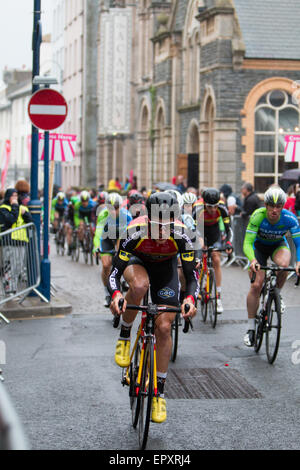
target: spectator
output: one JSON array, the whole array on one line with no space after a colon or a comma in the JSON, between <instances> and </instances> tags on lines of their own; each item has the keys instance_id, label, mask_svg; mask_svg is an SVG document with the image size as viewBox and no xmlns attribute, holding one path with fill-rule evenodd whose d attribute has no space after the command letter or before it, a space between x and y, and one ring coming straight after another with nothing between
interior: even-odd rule
<instances>
[{"instance_id":1,"label":"spectator","mask_svg":"<svg viewBox=\"0 0 300 470\"><path fill-rule=\"evenodd\" d=\"M20 180L16 182L15 188L18 193L18 201L19 205L28 206L28 204L30 200L30 187L29 183L25 180Z\"/></svg>"},{"instance_id":2,"label":"spectator","mask_svg":"<svg viewBox=\"0 0 300 470\"><path fill-rule=\"evenodd\" d=\"M295 202L296 204L296 195L299 191L299 184L295 183L288 189L288 195L287 200L284 206L284 208L290 211L294 214L296 215Z\"/></svg>"},{"instance_id":3,"label":"spectator","mask_svg":"<svg viewBox=\"0 0 300 470\"><path fill-rule=\"evenodd\" d=\"M232 188L229 184L223 184L220 188L221 195L221 199L223 194L224 198L222 199L224 200L228 209L229 215L231 216L239 214L241 211L241 202L239 198L233 193Z\"/></svg>"},{"instance_id":4,"label":"spectator","mask_svg":"<svg viewBox=\"0 0 300 470\"><path fill-rule=\"evenodd\" d=\"M178 175L177 178L177 186L178 190L182 195L185 191L186 193L187 187L186 181L183 176L183 175Z\"/></svg>"},{"instance_id":5,"label":"spectator","mask_svg":"<svg viewBox=\"0 0 300 470\"><path fill-rule=\"evenodd\" d=\"M251 214L258 208L262 206L262 202L258 196L254 191L252 184L248 182L247 182L243 184L241 191L244 198L241 214L241 215L244 219L248 219Z\"/></svg>"}]
</instances>

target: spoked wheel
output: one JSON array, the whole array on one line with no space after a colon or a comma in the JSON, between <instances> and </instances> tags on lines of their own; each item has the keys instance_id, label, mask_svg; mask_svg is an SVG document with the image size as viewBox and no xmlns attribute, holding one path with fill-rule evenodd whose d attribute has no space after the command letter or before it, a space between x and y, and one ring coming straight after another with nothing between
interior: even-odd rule
<instances>
[{"instance_id":1,"label":"spoked wheel","mask_svg":"<svg viewBox=\"0 0 300 470\"><path fill-rule=\"evenodd\" d=\"M87 234L84 238L83 245L83 250L84 260L86 264L88 263L89 253L89 237Z\"/></svg>"},{"instance_id":2,"label":"spoked wheel","mask_svg":"<svg viewBox=\"0 0 300 470\"><path fill-rule=\"evenodd\" d=\"M281 325L281 318L280 301L279 296L276 291L273 295L270 296L267 305L267 311L266 334L266 352L269 364L271 364L275 361L278 351L280 341Z\"/></svg>"},{"instance_id":3,"label":"spoked wheel","mask_svg":"<svg viewBox=\"0 0 300 470\"><path fill-rule=\"evenodd\" d=\"M147 343L145 353L143 364L142 378L141 382L140 397L139 428L139 445L141 450L144 450L146 447L148 436L151 417L152 401L154 391L153 388L153 380L154 358L154 345L151 341L151 343Z\"/></svg>"},{"instance_id":4,"label":"spoked wheel","mask_svg":"<svg viewBox=\"0 0 300 470\"><path fill-rule=\"evenodd\" d=\"M60 251L62 256L64 256L65 250L65 237L63 233L62 233L60 237Z\"/></svg>"},{"instance_id":5,"label":"spoked wheel","mask_svg":"<svg viewBox=\"0 0 300 470\"><path fill-rule=\"evenodd\" d=\"M215 277L213 269L210 269L209 280L209 285L210 297L208 302L207 307L212 328L215 328L217 321L217 294Z\"/></svg>"},{"instance_id":6,"label":"spoked wheel","mask_svg":"<svg viewBox=\"0 0 300 470\"><path fill-rule=\"evenodd\" d=\"M207 302L205 301L206 297L205 286L206 288L207 278L207 274L205 273L202 278L201 280L200 289L200 294L201 298L199 303L200 305L201 315L204 323L205 321L206 323L207 315Z\"/></svg>"},{"instance_id":7,"label":"spoked wheel","mask_svg":"<svg viewBox=\"0 0 300 470\"><path fill-rule=\"evenodd\" d=\"M130 366L130 405L132 413L132 424L135 429L138 422L139 417L140 405L140 395L136 396L136 385L137 379L140 360L140 355L141 347L140 343L138 343L135 351L133 360Z\"/></svg>"},{"instance_id":8,"label":"spoked wheel","mask_svg":"<svg viewBox=\"0 0 300 470\"><path fill-rule=\"evenodd\" d=\"M172 346L171 358L172 362L175 362L177 355L178 342L179 324L179 320L178 315L177 313L175 319L173 322L171 326L171 330Z\"/></svg>"},{"instance_id":9,"label":"spoked wheel","mask_svg":"<svg viewBox=\"0 0 300 470\"><path fill-rule=\"evenodd\" d=\"M255 323L255 337L254 350L257 354L258 353L261 347L263 339L264 329L264 323L262 314L261 312L256 316Z\"/></svg>"}]
</instances>

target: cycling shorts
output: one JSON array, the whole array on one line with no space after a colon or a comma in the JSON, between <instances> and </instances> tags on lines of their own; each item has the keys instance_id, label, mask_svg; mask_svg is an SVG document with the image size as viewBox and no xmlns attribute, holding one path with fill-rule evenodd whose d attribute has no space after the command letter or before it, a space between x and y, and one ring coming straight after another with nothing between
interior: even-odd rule
<instances>
[{"instance_id":1,"label":"cycling shorts","mask_svg":"<svg viewBox=\"0 0 300 470\"><path fill-rule=\"evenodd\" d=\"M136 256L131 256L129 261L128 266L137 264L143 266L147 272L150 282L150 287L151 299L154 304L160 305L179 306L180 285L177 268L177 256L161 262L146 263Z\"/></svg>"},{"instance_id":2,"label":"cycling shorts","mask_svg":"<svg viewBox=\"0 0 300 470\"><path fill-rule=\"evenodd\" d=\"M259 264L263 266L267 266L267 261L270 256L271 260L273 256L279 249L286 249L290 250L289 246L286 240L282 240L279 242L275 244L269 245L264 244L256 240L254 243L254 249L255 257Z\"/></svg>"},{"instance_id":3,"label":"cycling shorts","mask_svg":"<svg viewBox=\"0 0 300 470\"><path fill-rule=\"evenodd\" d=\"M208 247L215 246L221 247L222 245L221 237L221 233L218 227L218 226L215 225L210 227L205 227L204 236L205 241Z\"/></svg>"},{"instance_id":4,"label":"cycling shorts","mask_svg":"<svg viewBox=\"0 0 300 470\"><path fill-rule=\"evenodd\" d=\"M117 250L116 249L117 240L113 240L108 238L103 238L105 239L100 239L100 256L108 255L113 256L114 256Z\"/></svg>"}]
</instances>

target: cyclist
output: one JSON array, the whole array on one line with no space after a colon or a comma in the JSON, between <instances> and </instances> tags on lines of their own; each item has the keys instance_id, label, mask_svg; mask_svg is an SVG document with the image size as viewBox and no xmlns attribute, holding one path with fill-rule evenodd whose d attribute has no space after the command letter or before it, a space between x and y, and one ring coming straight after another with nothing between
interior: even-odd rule
<instances>
[{"instance_id":1,"label":"cyclist","mask_svg":"<svg viewBox=\"0 0 300 470\"><path fill-rule=\"evenodd\" d=\"M68 256L70 256L72 251L73 245L73 231L75 227L75 222L74 218L75 212L75 204L79 202L80 200L79 196L73 195L71 197L65 212L65 232L68 248L68 253L67 251Z\"/></svg>"},{"instance_id":2,"label":"cyclist","mask_svg":"<svg viewBox=\"0 0 300 470\"><path fill-rule=\"evenodd\" d=\"M64 217L65 211L68 205L68 201L64 193L60 191L52 201L51 206L50 218L50 222L52 223L54 233L56 233L58 228L59 222L61 222L62 221Z\"/></svg>"},{"instance_id":3,"label":"cyclist","mask_svg":"<svg viewBox=\"0 0 300 470\"><path fill-rule=\"evenodd\" d=\"M243 248L246 255L250 262L249 273L251 278L253 273L256 273L255 282L251 284L247 299L248 323L248 329L244 339L245 345L250 347L254 345L255 339L255 318L259 304L259 299L264 279L265 273L260 270L260 265L266 265L269 257L279 266L284 267L288 267L291 259L291 254L289 246L285 236L288 231L290 232L296 248L296 270L298 275L300 275L300 227L296 216L289 211L283 208L286 201L286 194L280 187L272 186L264 193L264 200L265 206L254 211L250 218L246 231ZM286 280L288 272L279 272L277 275L277 287L280 292ZM284 305L282 300L281 305L281 314L284 310Z\"/></svg>"},{"instance_id":4,"label":"cyclist","mask_svg":"<svg viewBox=\"0 0 300 470\"><path fill-rule=\"evenodd\" d=\"M220 192L214 188L207 188L203 193L203 205L195 205L194 216L197 225L197 229L200 233L204 231L204 239L207 246L213 246L216 248L220 247L225 244L226 250L228 254L232 252L232 231L230 225L230 218L226 206L220 199ZM215 250L212 254L213 267L215 272L217 295L217 313L220 314L223 312L223 308L221 300L221 289L222 277L220 252Z\"/></svg>"},{"instance_id":5,"label":"cyclist","mask_svg":"<svg viewBox=\"0 0 300 470\"><path fill-rule=\"evenodd\" d=\"M195 304L198 293L198 285L195 268L195 246L186 228L178 219L180 212L177 199L169 193L153 193L147 200L146 206L148 215L132 221L128 228L126 238L121 239L119 250L114 260L108 286L112 296L111 310L113 314L122 314L120 336L116 346L115 361L120 367L128 367L130 360L130 333L137 311L125 311L127 302L139 306L150 285L152 302L159 305L178 306L179 302L179 287L177 267L177 253L181 254L182 266L186 281L186 296L182 304L189 303L190 311L186 314L182 305L182 317L194 316L196 312ZM152 420L156 422L163 422L166 418L166 403L164 397L164 387L172 347L171 332L171 325L175 318L175 313L165 313L157 317L155 327L157 347L157 373L159 397L153 399L152 410ZM119 300L123 298L120 289L120 280L122 273L129 286L122 312L119 309Z\"/></svg>"},{"instance_id":6,"label":"cyclist","mask_svg":"<svg viewBox=\"0 0 300 470\"><path fill-rule=\"evenodd\" d=\"M105 297L104 306L109 307L111 301L111 297L107 287L109 277L112 265L112 259L117 249L118 240L120 235L126 228L132 219L132 216L126 208L122 207L122 196L115 192L108 194L106 201L106 206L98 215L95 234L93 243L94 247L93 252L99 251L102 265L101 277L105 292Z\"/></svg>"},{"instance_id":7,"label":"cyclist","mask_svg":"<svg viewBox=\"0 0 300 470\"><path fill-rule=\"evenodd\" d=\"M85 227L86 222L90 224L91 235L93 236L94 232L94 227L95 225L93 219L93 210L95 203L91 198L89 191L83 190L80 194L80 200L74 204L74 217L75 227L78 228L78 238L81 243L83 242Z\"/></svg>"},{"instance_id":8,"label":"cyclist","mask_svg":"<svg viewBox=\"0 0 300 470\"><path fill-rule=\"evenodd\" d=\"M131 214L133 219L137 218L143 215L146 215L146 211L145 200L144 196L139 192L134 190L133 189L131 193L128 197L128 201L127 206Z\"/></svg>"}]
</instances>

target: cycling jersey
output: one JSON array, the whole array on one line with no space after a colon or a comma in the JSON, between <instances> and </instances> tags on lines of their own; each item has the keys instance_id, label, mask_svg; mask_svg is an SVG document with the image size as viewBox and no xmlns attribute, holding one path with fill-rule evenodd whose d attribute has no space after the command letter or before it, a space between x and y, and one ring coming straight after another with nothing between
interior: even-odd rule
<instances>
[{"instance_id":1,"label":"cycling jersey","mask_svg":"<svg viewBox=\"0 0 300 470\"><path fill-rule=\"evenodd\" d=\"M210 247L221 238L221 232L225 232L226 239L223 241L227 242L231 242L232 238L232 232L230 226L230 217L227 209L224 203L220 201L217 206L216 210L211 213L207 211L204 204L200 204L193 207L193 216L196 222L197 226L197 230L200 236L204 229L204 238L207 239L207 243Z\"/></svg>"},{"instance_id":2,"label":"cycling jersey","mask_svg":"<svg viewBox=\"0 0 300 470\"><path fill-rule=\"evenodd\" d=\"M296 247L296 251L297 261L300 261L300 227L296 216L286 209L282 209L279 220L273 225L267 218L267 211L265 207L257 209L251 216L246 231L243 248L245 254L251 263L255 258L254 243L257 241L261 246L274 247L274 250L281 246L283 241L288 246L285 235L289 231Z\"/></svg>"},{"instance_id":3,"label":"cycling jersey","mask_svg":"<svg viewBox=\"0 0 300 470\"><path fill-rule=\"evenodd\" d=\"M99 214L97 220L96 229L94 239L94 248L95 250L100 248L100 252L105 253L112 253L115 249L115 243L119 238L121 233L125 232L128 225L132 221L132 216L128 210L124 208L120 208L117 218L110 214L109 210L105 207Z\"/></svg>"},{"instance_id":4,"label":"cycling jersey","mask_svg":"<svg viewBox=\"0 0 300 470\"><path fill-rule=\"evenodd\" d=\"M196 255L194 250L198 248L195 243L194 238L187 229L181 222L177 221L170 226L170 236L162 242L150 237L151 233L148 222L148 217L144 216L132 221L128 227L127 236L120 241L120 245L118 253L114 260L111 274L109 280L108 287L112 296L120 290L120 279L132 255L138 258L146 266L157 264L156 277L158 276L164 282L164 277L163 272L159 270L159 263L169 263L172 258L176 258L179 252L182 262L182 266L186 281L186 296L192 296L195 302L198 294L198 286L197 277L195 269L196 263L195 261ZM164 286L163 288L167 293L170 286ZM177 274L176 262L172 269L172 275L174 268Z\"/></svg>"},{"instance_id":5,"label":"cycling jersey","mask_svg":"<svg viewBox=\"0 0 300 470\"><path fill-rule=\"evenodd\" d=\"M81 201L78 201L74 206L74 222L76 227L78 227L80 222L80 220L85 220L86 218L90 224L93 221L92 218L93 209L95 205L95 203L91 198L86 208L83 206Z\"/></svg>"},{"instance_id":6,"label":"cycling jersey","mask_svg":"<svg viewBox=\"0 0 300 470\"><path fill-rule=\"evenodd\" d=\"M59 217L62 218L68 205L68 201L65 197L64 200L61 202L57 202L60 201L56 198L55 197L52 201L51 206L50 221L53 222L55 218L55 213L57 212L59 213Z\"/></svg>"}]
</instances>

